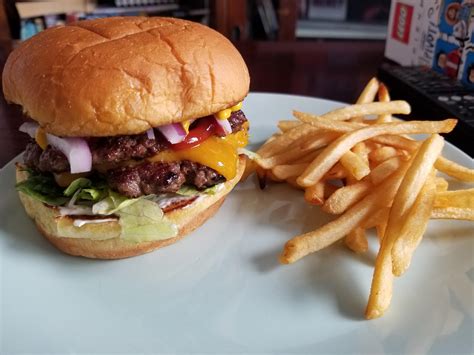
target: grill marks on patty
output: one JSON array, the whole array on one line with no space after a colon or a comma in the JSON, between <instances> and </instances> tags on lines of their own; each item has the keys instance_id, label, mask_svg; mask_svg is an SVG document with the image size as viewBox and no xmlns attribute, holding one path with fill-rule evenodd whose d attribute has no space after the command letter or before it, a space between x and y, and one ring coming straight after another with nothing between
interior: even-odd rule
<instances>
[{"instance_id":1,"label":"grill marks on patty","mask_svg":"<svg viewBox=\"0 0 474 355\"><path fill-rule=\"evenodd\" d=\"M110 137L89 138L88 143L92 153L93 167L107 167L105 175L111 188L128 197L137 197L141 195L171 192L176 192L184 184L192 185L199 189L204 189L224 181L225 178L209 167L190 161L184 161L164 163L158 162L138 162L143 159L154 155L161 151L168 149L169 145L167 141L159 132L155 132L155 139L148 139L147 134ZM44 172L59 173L69 171L69 163L63 153L53 147L49 146L43 151L32 138L26 147L23 159L25 164L30 168ZM233 132L239 131L247 120L243 112L239 111L233 112L229 120ZM119 164L128 161L137 161L137 164L123 166Z\"/></svg>"}]
</instances>

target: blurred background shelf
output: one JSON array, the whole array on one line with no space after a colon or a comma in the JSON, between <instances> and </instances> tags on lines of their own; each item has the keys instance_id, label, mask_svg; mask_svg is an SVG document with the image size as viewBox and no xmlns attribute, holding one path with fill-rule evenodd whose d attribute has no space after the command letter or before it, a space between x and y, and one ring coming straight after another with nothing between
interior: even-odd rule
<instances>
[{"instance_id":1,"label":"blurred background shelf","mask_svg":"<svg viewBox=\"0 0 474 355\"><path fill-rule=\"evenodd\" d=\"M119 7L103 7L99 6L95 7L95 9L91 11L91 14L96 15L124 15L132 12L147 13L155 13L171 11L180 9L178 4L162 4L160 5L141 6Z\"/></svg>"},{"instance_id":2,"label":"blurred background shelf","mask_svg":"<svg viewBox=\"0 0 474 355\"><path fill-rule=\"evenodd\" d=\"M3 4L0 8L0 66L4 63L7 55L20 39L25 39L46 28L82 19L119 15L168 16L184 18L211 26L234 42L248 64L252 79L251 90L280 92L324 97L344 101L354 101L360 87L372 76L376 74L377 68L383 59L389 1L385 0L351 2L346 0L140 0L133 0L138 6L129 6L133 1L102 0L56 0L30 1L0 0Z\"/></svg>"},{"instance_id":3,"label":"blurred background shelf","mask_svg":"<svg viewBox=\"0 0 474 355\"><path fill-rule=\"evenodd\" d=\"M381 40L385 40L387 33L387 26L383 24L370 24L346 22L326 21L303 20L299 20L296 25L296 38L317 38L336 39Z\"/></svg>"}]
</instances>

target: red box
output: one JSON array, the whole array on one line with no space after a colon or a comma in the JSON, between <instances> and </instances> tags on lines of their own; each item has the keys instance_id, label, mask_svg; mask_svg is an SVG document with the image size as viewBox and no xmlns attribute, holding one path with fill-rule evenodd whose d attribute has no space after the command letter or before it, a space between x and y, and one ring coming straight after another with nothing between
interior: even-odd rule
<instances>
[{"instance_id":1,"label":"red box","mask_svg":"<svg viewBox=\"0 0 474 355\"><path fill-rule=\"evenodd\" d=\"M406 44L410 43L409 42L411 25L413 17L414 7L410 5L404 3L398 2L396 5L393 24L391 35L392 38Z\"/></svg>"}]
</instances>

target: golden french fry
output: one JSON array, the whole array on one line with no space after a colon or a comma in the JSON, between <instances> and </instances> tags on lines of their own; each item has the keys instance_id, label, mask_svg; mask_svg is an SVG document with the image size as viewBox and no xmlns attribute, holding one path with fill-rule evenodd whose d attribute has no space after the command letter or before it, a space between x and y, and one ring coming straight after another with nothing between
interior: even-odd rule
<instances>
[{"instance_id":1,"label":"golden french fry","mask_svg":"<svg viewBox=\"0 0 474 355\"><path fill-rule=\"evenodd\" d=\"M378 185L382 181L392 174L393 172L399 168L403 161L407 161L399 157L395 157L388 159L381 163L376 167L372 170L369 176L371 181L374 185Z\"/></svg>"},{"instance_id":2,"label":"golden french fry","mask_svg":"<svg viewBox=\"0 0 474 355\"><path fill-rule=\"evenodd\" d=\"M462 166L443 157L439 157L435 165L435 168L444 173L459 180L467 182L474 182L474 169L470 169L466 167Z\"/></svg>"},{"instance_id":3,"label":"golden french fry","mask_svg":"<svg viewBox=\"0 0 474 355\"><path fill-rule=\"evenodd\" d=\"M313 186L307 187L305 191L304 197L307 202L314 205L321 205L324 201L324 196L325 182L321 181L319 182Z\"/></svg>"},{"instance_id":4,"label":"golden french fry","mask_svg":"<svg viewBox=\"0 0 474 355\"><path fill-rule=\"evenodd\" d=\"M457 123L457 119L449 119L442 121L416 121L387 123L365 127L350 133L345 134L334 141L320 154L312 162L301 176L297 180L299 184L305 187L313 185L320 180L329 169L350 149L356 144L360 142L380 135L391 134L418 133L437 133L439 132L446 133L451 131Z\"/></svg>"},{"instance_id":5,"label":"golden french fry","mask_svg":"<svg viewBox=\"0 0 474 355\"><path fill-rule=\"evenodd\" d=\"M364 142L360 142L355 145L352 150L356 154L361 158L362 158L367 165L369 164L369 154L371 150L370 149Z\"/></svg>"},{"instance_id":6,"label":"golden french fry","mask_svg":"<svg viewBox=\"0 0 474 355\"><path fill-rule=\"evenodd\" d=\"M390 96L387 88L382 82L379 87L378 94L378 100L381 102L389 102L390 100ZM391 114L381 114L383 115L379 115L376 121L376 123L384 123L391 122L392 118Z\"/></svg>"},{"instance_id":7,"label":"golden french fry","mask_svg":"<svg viewBox=\"0 0 474 355\"><path fill-rule=\"evenodd\" d=\"M299 158L295 159L292 163L297 164L301 163L305 163L307 164L311 162L319 153L320 155L321 150L319 149L320 150L313 151Z\"/></svg>"},{"instance_id":8,"label":"golden french fry","mask_svg":"<svg viewBox=\"0 0 474 355\"><path fill-rule=\"evenodd\" d=\"M361 93L359 97L356 102L358 104L362 104L366 103L373 102L377 93L379 89L379 81L374 76L367 84Z\"/></svg>"},{"instance_id":9,"label":"golden french fry","mask_svg":"<svg viewBox=\"0 0 474 355\"><path fill-rule=\"evenodd\" d=\"M278 165L272 168L271 170L274 175L275 176L280 179L285 180L292 177L298 177L306 168L308 164L309 163L300 163L298 164Z\"/></svg>"},{"instance_id":10,"label":"golden french fry","mask_svg":"<svg viewBox=\"0 0 474 355\"><path fill-rule=\"evenodd\" d=\"M356 253L363 253L367 251L368 249L368 242L365 229L358 227L349 233L345 238L345 243L347 247Z\"/></svg>"},{"instance_id":11,"label":"golden french fry","mask_svg":"<svg viewBox=\"0 0 474 355\"><path fill-rule=\"evenodd\" d=\"M342 121L336 121L322 116L318 116L307 113L296 111L292 111L295 118L302 122L323 130L343 133L368 126L368 124L362 122L358 122L350 121L352 122Z\"/></svg>"},{"instance_id":12,"label":"golden french fry","mask_svg":"<svg viewBox=\"0 0 474 355\"><path fill-rule=\"evenodd\" d=\"M380 242L382 242L383 239L385 234L388 222L388 212L387 215L387 219L384 220L379 223L381 224L376 225L376 232Z\"/></svg>"},{"instance_id":13,"label":"golden french fry","mask_svg":"<svg viewBox=\"0 0 474 355\"><path fill-rule=\"evenodd\" d=\"M436 219L450 219L465 220L474 221L474 209L470 209L453 207L445 207L443 208L434 208L431 214L431 218Z\"/></svg>"},{"instance_id":14,"label":"golden french fry","mask_svg":"<svg viewBox=\"0 0 474 355\"><path fill-rule=\"evenodd\" d=\"M262 147L258 149L257 154L261 157L266 158L272 156L281 152L288 149L288 147L296 141L315 133L317 129L309 126L303 130L298 126L297 126L277 136L271 141L265 143Z\"/></svg>"},{"instance_id":15,"label":"golden french fry","mask_svg":"<svg viewBox=\"0 0 474 355\"><path fill-rule=\"evenodd\" d=\"M447 180L443 178L439 177L436 177L435 179L436 189L437 193L447 191L449 186L449 184ZM435 164L436 166L436 163Z\"/></svg>"},{"instance_id":16,"label":"golden french fry","mask_svg":"<svg viewBox=\"0 0 474 355\"><path fill-rule=\"evenodd\" d=\"M390 208L389 207L385 207L379 209L372 214L366 219L362 225L363 229L368 229L376 227L386 222L387 221Z\"/></svg>"},{"instance_id":17,"label":"golden french fry","mask_svg":"<svg viewBox=\"0 0 474 355\"><path fill-rule=\"evenodd\" d=\"M376 163L379 163L396 156L401 155L401 153L396 149L392 147L388 146L384 146L370 152L369 156L369 160Z\"/></svg>"},{"instance_id":18,"label":"golden french fry","mask_svg":"<svg viewBox=\"0 0 474 355\"><path fill-rule=\"evenodd\" d=\"M325 201L321 208L324 212L332 214L340 214L345 212L346 210L359 201L368 194L373 186L369 180L364 180L353 184L342 187L333 192L329 198Z\"/></svg>"},{"instance_id":19,"label":"golden french fry","mask_svg":"<svg viewBox=\"0 0 474 355\"><path fill-rule=\"evenodd\" d=\"M300 144L301 148L307 150L312 149L310 150L319 149L323 147L324 147L334 140L340 136L340 134L336 132L318 132L318 133L314 135L310 135L301 141Z\"/></svg>"},{"instance_id":20,"label":"golden french fry","mask_svg":"<svg viewBox=\"0 0 474 355\"><path fill-rule=\"evenodd\" d=\"M306 156L310 153L321 148L325 146L333 140L333 135L329 134L313 134L314 135L306 137L306 139L302 139L300 143L295 145L291 148L281 152L275 155L262 158L261 157L256 161L260 166L266 169L270 169L278 165L282 165L288 163ZM307 138L311 138L311 141L307 142Z\"/></svg>"},{"instance_id":21,"label":"golden french fry","mask_svg":"<svg viewBox=\"0 0 474 355\"><path fill-rule=\"evenodd\" d=\"M294 237L286 243L282 254L280 257L280 262L286 264L294 262L309 254L324 248L336 242L358 226L374 211L385 205L392 200L407 169L408 165L406 162L400 169L383 183L374 189L372 193L368 195L336 219L316 230Z\"/></svg>"},{"instance_id":22,"label":"golden french fry","mask_svg":"<svg viewBox=\"0 0 474 355\"><path fill-rule=\"evenodd\" d=\"M391 114L409 114L411 111L410 105L405 101L398 100L400 101L382 102L373 102L361 104L358 104L347 106L334 110L323 115L320 116L327 119L342 121L355 117L370 115Z\"/></svg>"},{"instance_id":23,"label":"golden french fry","mask_svg":"<svg viewBox=\"0 0 474 355\"><path fill-rule=\"evenodd\" d=\"M425 183L428 176L433 168L434 163L440 154L444 144L444 139L436 134L434 134L423 142L418 151L412 160L409 168L406 173L394 198L387 225L376 260L375 267L369 299L366 311L366 319L373 319L382 316L390 304L392 295L393 284L392 261L391 251L396 239L399 234L402 222L407 212L412 206L421 189Z\"/></svg>"},{"instance_id":24,"label":"golden french fry","mask_svg":"<svg viewBox=\"0 0 474 355\"><path fill-rule=\"evenodd\" d=\"M298 126L303 129L302 123L297 121L291 120L280 120L277 125L278 127L283 133Z\"/></svg>"},{"instance_id":25,"label":"golden french fry","mask_svg":"<svg viewBox=\"0 0 474 355\"><path fill-rule=\"evenodd\" d=\"M395 276L401 276L408 268L415 250L421 241L428 224L431 214L435 198L436 186L434 179L434 171L426 182L409 211L404 218L403 225L400 230L398 237L395 241L391 252L392 258L392 271Z\"/></svg>"},{"instance_id":26,"label":"golden french fry","mask_svg":"<svg viewBox=\"0 0 474 355\"><path fill-rule=\"evenodd\" d=\"M348 173L357 180L360 180L366 176L370 173L370 169L368 165L360 156L349 150L341 157L340 161L341 165L345 168Z\"/></svg>"},{"instance_id":27,"label":"golden french fry","mask_svg":"<svg viewBox=\"0 0 474 355\"><path fill-rule=\"evenodd\" d=\"M437 208L451 207L469 209L474 209L474 188L469 189L451 191L437 192L434 202L434 207Z\"/></svg>"}]
</instances>

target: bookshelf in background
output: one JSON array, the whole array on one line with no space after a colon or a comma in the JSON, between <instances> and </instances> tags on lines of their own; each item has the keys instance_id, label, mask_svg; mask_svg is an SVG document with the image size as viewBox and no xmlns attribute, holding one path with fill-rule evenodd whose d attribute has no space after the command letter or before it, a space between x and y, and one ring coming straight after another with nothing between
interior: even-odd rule
<instances>
[{"instance_id":1,"label":"bookshelf in background","mask_svg":"<svg viewBox=\"0 0 474 355\"><path fill-rule=\"evenodd\" d=\"M167 16L187 19L209 25L211 12L209 6L209 0L119 0L101 0L35 1L17 1L3 0L15 4L9 8L8 18L10 22L18 20L9 27L16 29L12 31L14 39L24 40L47 28L80 20L117 16Z\"/></svg>"}]
</instances>

